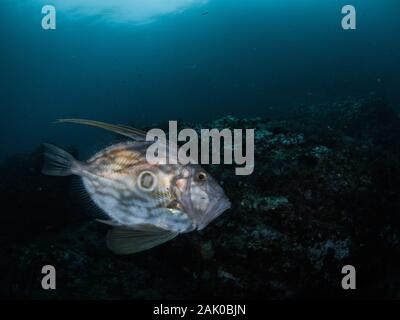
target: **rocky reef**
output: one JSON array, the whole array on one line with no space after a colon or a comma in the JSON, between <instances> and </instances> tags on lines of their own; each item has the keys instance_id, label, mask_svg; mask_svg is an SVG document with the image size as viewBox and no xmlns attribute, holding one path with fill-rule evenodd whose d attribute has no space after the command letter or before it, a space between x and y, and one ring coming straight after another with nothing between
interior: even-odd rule
<instances>
[{"instance_id":1,"label":"rocky reef","mask_svg":"<svg viewBox=\"0 0 400 320\"><path fill-rule=\"evenodd\" d=\"M353 298L400 298L400 233L400 117L383 99L370 98L350 99L318 105L301 106L282 119L238 119L230 116L204 124L186 124L196 128L255 128L255 170L251 176L236 176L231 166L208 166L207 170L219 180L232 202L232 208L202 231L185 234L157 248L130 256L117 256L106 249L105 242L106 226L96 222L87 215L88 208L81 204L78 191L71 191L72 179L41 176L41 149L29 155L16 156L3 162L0 168L0 195L2 204L0 245L1 298L70 299L173 299L206 298L290 299L318 297ZM55 265L57 272L57 290L41 290L41 267L48 264ZM348 263L357 269L357 291L341 289L341 268Z\"/></svg>"}]
</instances>

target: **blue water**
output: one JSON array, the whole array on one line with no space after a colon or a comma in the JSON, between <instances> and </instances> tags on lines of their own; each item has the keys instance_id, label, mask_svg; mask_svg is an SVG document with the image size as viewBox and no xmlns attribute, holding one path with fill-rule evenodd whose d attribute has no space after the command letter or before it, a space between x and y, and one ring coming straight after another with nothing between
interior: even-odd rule
<instances>
[{"instance_id":1,"label":"blue water","mask_svg":"<svg viewBox=\"0 0 400 320\"><path fill-rule=\"evenodd\" d=\"M400 3L396 0L353 0L349 1L287 0L223 0L195 1L186 7L153 8L141 7L141 1L127 1L117 0L119 7L115 12L102 2L80 0L80 3L100 3L81 9L72 6L77 0L51 1L57 7L57 30L44 31L41 27L41 8L46 1L33 0L27 1L1 0L0 5L0 146L0 157L33 149L46 140L68 145L91 145L104 139L97 130L69 126L51 125L55 119L65 117L81 117L119 123L150 124L166 120L180 119L202 121L230 114L238 117L278 115L302 103L314 103L350 96L366 95L374 92L387 98L397 108L400 104L399 86L400 80ZM351 3L357 8L357 30L345 31L341 28L341 7Z\"/></svg>"}]
</instances>

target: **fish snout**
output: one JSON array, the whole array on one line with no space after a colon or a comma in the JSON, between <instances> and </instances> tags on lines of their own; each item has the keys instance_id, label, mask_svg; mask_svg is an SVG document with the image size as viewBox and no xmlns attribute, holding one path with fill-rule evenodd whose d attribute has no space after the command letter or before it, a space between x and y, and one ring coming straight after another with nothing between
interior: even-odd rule
<instances>
[{"instance_id":1,"label":"fish snout","mask_svg":"<svg viewBox=\"0 0 400 320\"><path fill-rule=\"evenodd\" d=\"M197 229L200 230L204 229L209 223L218 217L225 211L231 208L231 203L229 199L224 195L223 195L212 202L207 209L203 216L203 218L199 223Z\"/></svg>"}]
</instances>

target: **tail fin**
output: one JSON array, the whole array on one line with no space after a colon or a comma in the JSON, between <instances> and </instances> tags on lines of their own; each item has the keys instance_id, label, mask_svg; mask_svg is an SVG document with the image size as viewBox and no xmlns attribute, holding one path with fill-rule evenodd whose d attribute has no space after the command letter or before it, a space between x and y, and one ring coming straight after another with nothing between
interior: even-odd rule
<instances>
[{"instance_id":1,"label":"tail fin","mask_svg":"<svg viewBox=\"0 0 400 320\"><path fill-rule=\"evenodd\" d=\"M78 162L73 158L73 156L64 150L56 146L49 144L43 144L45 149L44 154L44 163L42 173L46 175L57 176L67 176L73 174L73 170Z\"/></svg>"}]
</instances>

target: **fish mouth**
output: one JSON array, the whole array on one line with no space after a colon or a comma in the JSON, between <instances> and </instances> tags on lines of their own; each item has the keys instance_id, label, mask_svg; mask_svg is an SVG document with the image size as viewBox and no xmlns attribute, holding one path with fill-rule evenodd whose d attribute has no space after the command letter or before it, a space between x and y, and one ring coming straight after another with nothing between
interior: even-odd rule
<instances>
[{"instance_id":1,"label":"fish mouth","mask_svg":"<svg viewBox=\"0 0 400 320\"><path fill-rule=\"evenodd\" d=\"M203 218L198 225L197 229L200 230L204 229L209 223L218 217L225 211L231 208L231 204L229 200L224 197L220 197L222 198L217 199L214 203L207 211L204 215Z\"/></svg>"}]
</instances>

